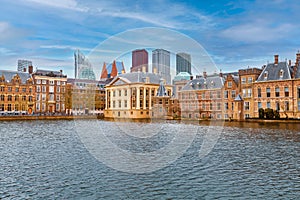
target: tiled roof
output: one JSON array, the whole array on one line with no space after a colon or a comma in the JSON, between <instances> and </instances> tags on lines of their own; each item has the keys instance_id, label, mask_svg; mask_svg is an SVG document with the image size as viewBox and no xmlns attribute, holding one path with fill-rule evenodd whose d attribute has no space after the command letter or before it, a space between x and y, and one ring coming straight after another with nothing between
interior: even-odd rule
<instances>
[{"instance_id":1,"label":"tiled roof","mask_svg":"<svg viewBox=\"0 0 300 200\"><path fill-rule=\"evenodd\" d=\"M34 75L46 76L61 77L68 77L65 75L63 75L61 71L44 70L38 69L37 69L35 73L34 71Z\"/></svg>"},{"instance_id":2,"label":"tiled roof","mask_svg":"<svg viewBox=\"0 0 300 200\"><path fill-rule=\"evenodd\" d=\"M0 70L0 77L2 77L2 74L4 76L5 80L10 82L14 76L18 74L21 79L22 84L23 83L26 83L27 80L30 79L31 75L28 73L24 72L14 71Z\"/></svg>"},{"instance_id":3,"label":"tiled roof","mask_svg":"<svg viewBox=\"0 0 300 200\"><path fill-rule=\"evenodd\" d=\"M147 76L149 80L149 83L157 84L161 84L160 83L161 76L160 76L157 74L146 72L130 72L132 73L128 73L120 74L116 77L113 79L111 83L115 82L116 79L120 78L124 80L126 80L126 82L133 83L146 83L147 81Z\"/></svg>"},{"instance_id":4,"label":"tiled roof","mask_svg":"<svg viewBox=\"0 0 300 200\"><path fill-rule=\"evenodd\" d=\"M124 69L123 62L117 61L116 60L116 65L118 73L119 74L121 74L123 69ZM107 69L108 74L110 74L112 70L112 65L113 63L108 64L110 65L105 64L107 65L106 69Z\"/></svg>"},{"instance_id":5,"label":"tiled roof","mask_svg":"<svg viewBox=\"0 0 300 200\"><path fill-rule=\"evenodd\" d=\"M257 80L257 82L265 81L282 80L286 80L291 79L291 72L287 62L279 62L278 64L274 64L274 63L269 64L265 67L260 75Z\"/></svg>"},{"instance_id":6,"label":"tiled roof","mask_svg":"<svg viewBox=\"0 0 300 200\"><path fill-rule=\"evenodd\" d=\"M202 77L194 79L188 82L182 89L183 91L186 90L196 90L213 89L220 89L223 87L224 83L224 78L219 76L220 75L216 75L214 76L207 76L206 78Z\"/></svg>"}]
</instances>

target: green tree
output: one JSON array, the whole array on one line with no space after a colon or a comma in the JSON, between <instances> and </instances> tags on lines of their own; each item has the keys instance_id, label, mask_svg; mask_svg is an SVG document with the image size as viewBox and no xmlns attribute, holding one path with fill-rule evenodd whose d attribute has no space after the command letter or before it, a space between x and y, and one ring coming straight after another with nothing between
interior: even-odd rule
<instances>
[{"instance_id":1,"label":"green tree","mask_svg":"<svg viewBox=\"0 0 300 200\"><path fill-rule=\"evenodd\" d=\"M259 111L259 117L260 119L264 119L265 115L264 109L262 108L260 108Z\"/></svg>"},{"instance_id":2,"label":"green tree","mask_svg":"<svg viewBox=\"0 0 300 200\"><path fill-rule=\"evenodd\" d=\"M274 117L274 113L273 109L267 108L267 110L266 108L264 112L265 112L266 119L273 119Z\"/></svg>"},{"instance_id":3,"label":"green tree","mask_svg":"<svg viewBox=\"0 0 300 200\"><path fill-rule=\"evenodd\" d=\"M274 111L274 115L275 119L280 119L280 115L278 111L276 111L278 110Z\"/></svg>"}]
</instances>

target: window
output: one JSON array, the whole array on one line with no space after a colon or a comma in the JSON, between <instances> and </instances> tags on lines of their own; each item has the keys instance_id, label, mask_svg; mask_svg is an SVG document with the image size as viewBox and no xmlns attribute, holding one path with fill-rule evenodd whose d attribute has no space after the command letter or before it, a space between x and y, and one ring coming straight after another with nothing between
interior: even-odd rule
<instances>
[{"instance_id":1,"label":"window","mask_svg":"<svg viewBox=\"0 0 300 200\"><path fill-rule=\"evenodd\" d=\"M283 78L284 73L285 72L281 69L279 73L280 78Z\"/></svg>"},{"instance_id":2,"label":"window","mask_svg":"<svg viewBox=\"0 0 300 200\"><path fill-rule=\"evenodd\" d=\"M267 108L271 108L271 103L269 102L267 102Z\"/></svg>"},{"instance_id":3,"label":"window","mask_svg":"<svg viewBox=\"0 0 300 200\"><path fill-rule=\"evenodd\" d=\"M49 93L54 93L54 86L49 86Z\"/></svg>"},{"instance_id":4,"label":"window","mask_svg":"<svg viewBox=\"0 0 300 200\"><path fill-rule=\"evenodd\" d=\"M221 103L217 103L217 110L221 110Z\"/></svg>"},{"instance_id":5,"label":"window","mask_svg":"<svg viewBox=\"0 0 300 200\"><path fill-rule=\"evenodd\" d=\"M22 96L22 101L26 101L26 96Z\"/></svg>"},{"instance_id":6,"label":"window","mask_svg":"<svg viewBox=\"0 0 300 200\"><path fill-rule=\"evenodd\" d=\"M36 79L36 84L41 84L41 80L40 79Z\"/></svg>"},{"instance_id":7,"label":"window","mask_svg":"<svg viewBox=\"0 0 300 200\"><path fill-rule=\"evenodd\" d=\"M285 101L285 111L289 111L289 102L287 101Z\"/></svg>"},{"instance_id":8,"label":"window","mask_svg":"<svg viewBox=\"0 0 300 200\"><path fill-rule=\"evenodd\" d=\"M214 104L210 103L210 110L213 110L213 105Z\"/></svg>"},{"instance_id":9,"label":"window","mask_svg":"<svg viewBox=\"0 0 300 200\"><path fill-rule=\"evenodd\" d=\"M232 101L231 105L231 109L233 112L234 108L234 103Z\"/></svg>"},{"instance_id":10,"label":"window","mask_svg":"<svg viewBox=\"0 0 300 200\"><path fill-rule=\"evenodd\" d=\"M253 81L252 77L248 77L248 83L252 83Z\"/></svg>"},{"instance_id":11,"label":"window","mask_svg":"<svg viewBox=\"0 0 300 200\"><path fill-rule=\"evenodd\" d=\"M248 97L252 97L252 89L248 89Z\"/></svg>"},{"instance_id":12,"label":"window","mask_svg":"<svg viewBox=\"0 0 300 200\"><path fill-rule=\"evenodd\" d=\"M276 102L276 110L279 111L280 109L280 103L278 102Z\"/></svg>"},{"instance_id":13,"label":"window","mask_svg":"<svg viewBox=\"0 0 300 200\"><path fill-rule=\"evenodd\" d=\"M124 94L124 96L127 96L127 89L125 89Z\"/></svg>"},{"instance_id":14,"label":"window","mask_svg":"<svg viewBox=\"0 0 300 200\"><path fill-rule=\"evenodd\" d=\"M8 99L6 100L11 101L12 101L12 95L8 95Z\"/></svg>"},{"instance_id":15,"label":"window","mask_svg":"<svg viewBox=\"0 0 300 200\"><path fill-rule=\"evenodd\" d=\"M15 89L15 92L19 92L19 88L17 86Z\"/></svg>"},{"instance_id":16,"label":"window","mask_svg":"<svg viewBox=\"0 0 300 200\"><path fill-rule=\"evenodd\" d=\"M15 101L19 101L19 96L17 95L15 95Z\"/></svg>"},{"instance_id":17,"label":"window","mask_svg":"<svg viewBox=\"0 0 300 200\"><path fill-rule=\"evenodd\" d=\"M0 111L4 111L4 104L0 104Z\"/></svg>"},{"instance_id":18,"label":"window","mask_svg":"<svg viewBox=\"0 0 300 200\"><path fill-rule=\"evenodd\" d=\"M297 96L299 100L300 97L300 87L298 85L297 92Z\"/></svg>"},{"instance_id":19,"label":"window","mask_svg":"<svg viewBox=\"0 0 300 200\"><path fill-rule=\"evenodd\" d=\"M249 114L245 114L245 118L250 118L250 115Z\"/></svg>"},{"instance_id":20,"label":"window","mask_svg":"<svg viewBox=\"0 0 300 200\"><path fill-rule=\"evenodd\" d=\"M60 95L56 95L56 101L60 101Z\"/></svg>"},{"instance_id":21,"label":"window","mask_svg":"<svg viewBox=\"0 0 300 200\"><path fill-rule=\"evenodd\" d=\"M40 94L37 94L36 97L36 101L40 101Z\"/></svg>"},{"instance_id":22,"label":"window","mask_svg":"<svg viewBox=\"0 0 300 200\"><path fill-rule=\"evenodd\" d=\"M4 87L2 85L0 88L1 93L2 92L4 92Z\"/></svg>"},{"instance_id":23,"label":"window","mask_svg":"<svg viewBox=\"0 0 300 200\"><path fill-rule=\"evenodd\" d=\"M228 110L228 103L224 103L224 109L227 110Z\"/></svg>"},{"instance_id":24,"label":"window","mask_svg":"<svg viewBox=\"0 0 300 200\"><path fill-rule=\"evenodd\" d=\"M261 88L258 88L257 91L257 95L259 99L261 96Z\"/></svg>"},{"instance_id":25,"label":"window","mask_svg":"<svg viewBox=\"0 0 300 200\"><path fill-rule=\"evenodd\" d=\"M115 91L113 91L113 97L115 97Z\"/></svg>"},{"instance_id":26,"label":"window","mask_svg":"<svg viewBox=\"0 0 300 200\"><path fill-rule=\"evenodd\" d=\"M15 111L19 111L19 105L17 104L15 104Z\"/></svg>"},{"instance_id":27,"label":"window","mask_svg":"<svg viewBox=\"0 0 300 200\"><path fill-rule=\"evenodd\" d=\"M285 97L289 97L289 89L286 85L286 87L284 87L285 95Z\"/></svg>"},{"instance_id":28,"label":"window","mask_svg":"<svg viewBox=\"0 0 300 200\"><path fill-rule=\"evenodd\" d=\"M10 104L8 104L7 110L10 111L12 111L12 105Z\"/></svg>"},{"instance_id":29,"label":"window","mask_svg":"<svg viewBox=\"0 0 300 200\"><path fill-rule=\"evenodd\" d=\"M32 93L32 88L29 88L29 93Z\"/></svg>"},{"instance_id":30,"label":"window","mask_svg":"<svg viewBox=\"0 0 300 200\"><path fill-rule=\"evenodd\" d=\"M124 107L127 108L127 100L125 100L124 103Z\"/></svg>"},{"instance_id":31,"label":"window","mask_svg":"<svg viewBox=\"0 0 300 200\"><path fill-rule=\"evenodd\" d=\"M300 111L300 101L298 101L298 111Z\"/></svg>"},{"instance_id":32,"label":"window","mask_svg":"<svg viewBox=\"0 0 300 200\"><path fill-rule=\"evenodd\" d=\"M221 92L219 91L217 91L217 98L221 98Z\"/></svg>"},{"instance_id":33,"label":"window","mask_svg":"<svg viewBox=\"0 0 300 200\"><path fill-rule=\"evenodd\" d=\"M119 90L119 96L121 96L121 90Z\"/></svg>"},{"instance_id":34,"label":"window","mask_svg":"<svg viewBox=\"0 0 300 200\"><path fill-rule=\"evenodd\" d=\"M205 103L202 103L202 109L205 110L206 108Z\"/></svg>"},{"instance_id":35,"label":"window","mask_svg":"<svg viewBox=\"0 0 300 200\"><path fill-rule=\"evenodd\" d=\"M59 93L60 93L60 86L56 86L56 92Z\"/></svg>"},{"instance_id":36,"label":"window","mask_svg":"<svg viewBox=\"0 0 300 200\"><path fill-rule=\"evenodd\" d=\"M59 111L60 109L60 104L58 102L56 105L56 111Z\"/></svg>"},{"instance_id":37,"label":"window","mask_svg":"<svg viewBox=\"0 0 300 200\"><path fill-rule=\"evenodd\" d=\"M31 96L29 96L28 100L29 102L33 102L33 97Z\"/></svg>"},{"instance_id":38,"label":"window","mask_svg":"<svg viewBox=\"0 0 300 200\"><path fill-rule=\"evenodd\" d=\"M247 78L243 77L241 82L243 83L241 84L246 84L246 79Z\"/></svg>"},{"instance_id":39,"label":"window","mask_svg":"<svg viewBox=\"0 0 300 200\"><path fill-rule=\"evenodd\" d=\"M39 111L40 109L40 104L38 102L36 105L36 110Z\"/></svg>"},{"instance_id":40,"label":"window","mask_svg":"<svg viewBox=\"0 0 300 200\"><path fill-rule=\"evenodd\" d=\"M54 85L54 81L52 80L50 80L49 83L50 85Z\"/></svg>"},{"instance_id":41,"label":"window","mask_svg":"<svg viewBox=\"0 0 300 200\"><path fill-rule=\"evenodd\" d=\"M244 102L244 110L250 110L250 102Z\"/></svg>"},{"instance_id":42,"label":"window","mask_svg":"<svg viewBox=\"0 0 300 200\"><path fill-rule=\"evenodd\" d=\"M278 86L275 88L275 96L278 97L280 96L280 90Z\"/></svg>"},{"instance_id":43,"label":"window","mask_svg":"<svg viewBox=\"0 0 300 200\"><path fill-rule=\"evenodd\" d=\"M40 88L41 90L40 86L36 86L36 92L40 92L41 91Z\"/></svg>"},{"instance_id":44,"label":"window","mask_svg":"<svg viewBox=\"0 0 300 200\"><path fill-rule=\"evenodd\" d=\"M56 81L56 84L59 85L60 85L60 81Z\"/></svg>"},{"instance_id":45,"label":"window","mask_svg":"<svg viewBox=\"0 0 300 200\"><path fill-rule=\"evenodd\" d=\"M224 98L227 99L228 97L228 91L226 91L228 90L224 91Z\"/></svg>"},{"instance_id":46,"label":"window","mask_svg":"<svg viewBox=\"0 0 300 200\"><path fill-rule=\"evenodd\" d=\"M203 91L202 95L202 99L205 99L205 93Z\"/></svg>"},{"instance_id":47,"label":"window","mask_svg":"<svg viewBox=\"0 0 300 200\"><path fill-rule=\"evenodd\" d=\"M46 86L42 86L42 92L46 92Z\"/></svg>"},{"instance_id":48,"label":"window","mask_svg":"<svg viewBox=\"0 0 300 200\"><path fill-rule=\"evenodd\" d=\"M45 101L46 99L46 94L42 94L42 101Z\"/></svg>"},{"instance_id":49,"label":"window","mask_svg":"<svg viewBox=\"0 0 300 200\"><path fill-rule=\"evenodd\" d=\"M234 99L236 96L236 92L237 91L233 90L231 92L231 97Z\"/></svg>"},{"instance_id":50,"label":"window","mask_svg":"<svg viewBox=\"0 0 300 200\"><path fill-rule=\"evenodd\" d=\"M4 101L4 95L1 95L0 98L1 101Z\"/></svg>"},{"instance_id":51,"label":"window","mask_svg":"<svg viewBox=\"0 0 300 200\"><path fill-rule=\"evenodd\" d=\"M113 101L113 108L115 108L115 101Z\"/></svg>"},{"instance_id":52,"label":"window","mask_svg":"<svg viewBox=\"0 0 300 200\"><path fill-rule=\"evenodd\" d=\"M210 99L214 98L213 97L213 93L214 92L210 91Z\"/></svg>"},{"instance_id":53,"label":"window","mask_svg":"<svg viewBox=\"0 0 300 200\"><path fill-rule=\"evenodd\" d=\"M12 87L8 87L8 92L12 92Z\"/></svg>"},{"instance_id":54,"label":"window","mask_svg":"<svg viewBox=\"0 0 300 200\"><path fill-rule=\"evenodd\" d=\"M268 77L268 71L265 71L264 76L265 81Z\"/></svg>"},{"instance_id":55,"label":"window","mask_svg":"<svg viewBox=\"0 0 300 200\"><path fill-rule=\"evenodd\" d=\"M119 100L118 105L119 103L119 108L121 108L121 100Z\"/></svg>"},{"instance_id":56,"label":"window","mask_svg":"<svg viewBox=\"0 0 300 200\"><path fill-rule=\"evenodd\" d=\"M230 81L227 82L227 87L230 88L232 87L232 82Z\"/></svg>"},{"instance_id":57,"label":"window","mask_svg":"<svg viewBox=\"0 0 300 200\"><path fill-rule=\"evenodd\" d=\"M271 94L269 86L267 89L266 87L266 93L267 97L268 97L272 96L269 94Z\"/></svg>"},{"instance_id":58,"label":"window","mask_svg":"<svg viewBox=\"0 0 300 200\"><path fill-rule=\"evenodd\" d=\"M258 102L258 109L262 108L262 103L260 102Z\"/></svg>"},{"instance_id":59,"label":"window","mask_svg":"<svg viewBox=\"0 0 300 200\"><path fill-rule=\"evenodd\" d=\"M242 89L243 98L244 97L246 97L246 89Z\"/></svg>"},{"instance_id":60,"label":"window","mask_svg":"<svg viewBox=\"0 0 300 200\"><path fill-rule=\"evenodd\" d=\"M42 84L47 84L47 81L46 80L42 80Z\"/></svg>"}]
</instances>

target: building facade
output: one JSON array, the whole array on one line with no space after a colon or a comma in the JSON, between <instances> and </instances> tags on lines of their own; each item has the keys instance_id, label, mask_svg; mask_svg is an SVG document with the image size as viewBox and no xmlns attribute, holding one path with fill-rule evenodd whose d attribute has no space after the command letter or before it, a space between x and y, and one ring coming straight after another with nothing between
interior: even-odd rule
<instances>
[{"instance_id":1,"label":"building facade","mask_svg":"<svg viewBox=\"0 0 300 200\"><path fill-rule=\"evenodd\" d=\"M177 53L176 56L176 74L180 73L181 72L189 72L187 73L192 74L191 69L191 55L186 53Z\"/></svg>"},{"instance_id":2,"label":"building facade","mask_svg":"<svg viewBox=\"0 0 300 200\"><path fill-rule=\"evenodd\" d=\"M156 49L152 51L152 71L153 73L157 73L162 76L163 79L165 79L167 84L171 84L170 64L170 52L166 50L162 49Z\"/></svg>"},{"instance_id":3,"label":"building facade","mask_svg":"<svg viewBox=\"0 0 300 200\"><path fill-rule=\"evenodd\" d=\"M144 118L144 119L152 117L152 108L154 104L153 98L157 95L158 89L160 85L161 77L158 75L153 73L139 72L134 72L132 73L122 74L114 78L105 88L106 96L106 100L105 117L112 118L116 118L139 119ZM171 96L172 92L172 85L165 85L165 88L167 96Z\"/></svg>"},{"instance_id":4,"label":"building facade","mask_svg":"<svg viewBox=\"0 0 300 200\"><path fill-rule=\"evenodd\" d=\"M45 114L52 114L56 113L65 114L66 109L65 106L65 99L67 80L67 76L62 73L62 70L60 71L41 70L37 70L33 73L33 77L35 86L36 98L36 102L35 109L36 113Z\"/></svg>"},{"instance_id":5,"label":"building facade","mask_svg":"<svg viewBox=\"0 0 300 200\"><path fill-rule=\"evenodd\" d=\"M75 68L75 78L79 79L83 79L94 80L96 79L95 74L93 70L92 64L89 61L82 52L79 51L81 50L77 50L74 52Z\"/></svg>"},{"instance_id":6,"label":"building facade","mask_svg":"<svg viewBox=\"0 0 300 200\"><path fill-rule=\"evenodd\" d=\"M15 71L10 71L0 70L0 115L13 115L32 114L36 111L34 106L35 102L35 89L33 79L31 74L23 72Z\"/></svg>"},{"instance_id":7,"label":"building facade","mask_svg":"<svg viewBox=\"0 0 300 200\"><path fill-rule=\"evenodd\" d=\"M132 52L132 66L130 71L133 72L143 71L148 72L148 52L144 49L138 49L133 51ZM143 69L144 67L144 71Z\"/></svg>"},{"instance_id":8,"label":"building facade","mask_svg":"<svg viewBox=\"0 0 300 200\"><path fill-rule=\"evenodd\" d=\"M68 78L67 81L66 93L65 97L66 101L66 113L76 115L89 115L100 114L104 112L105 106L105 91L104 87L107 82L90 80Z\"/></svg>"}]
</instances>

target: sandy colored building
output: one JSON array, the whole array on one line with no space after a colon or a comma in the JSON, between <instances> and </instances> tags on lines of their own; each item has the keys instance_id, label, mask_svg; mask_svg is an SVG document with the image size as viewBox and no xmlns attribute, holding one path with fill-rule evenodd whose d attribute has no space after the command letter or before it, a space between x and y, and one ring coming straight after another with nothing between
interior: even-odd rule
<instances>
[{"instance_id":1,"label":"sandy colored building","mask_svg":"<svg viewBox=\"0 0 300 200\"><path fill-rule=\"evenodd\" d=\"M128 118L133 119L152 118L152 110L154 103L153 99L157 94L159 86L160 86L161 78L158 74L143 72L131 72L133 73L121 74L114 78L105 88L106 96L106 100L105 117L112 118ZM166 96L172 96L172 85L165 85Z\"/></svg>"},{"instance_id":2,"label":"sandy colored building","mask_svg":"<svg viewBox=\"0 0 300 200\"><path fill-rule=\"evenodd\" d=\"M239 77L235 75L231 74L227 74L225 77L225 80L223 88L222 87L223 100L222 105L223 103L223 111L222 118L227 119L234 119L238 117L237 114L239 113L237 108L235 108L235 101L239 93Z\"/></svg>"},{"instance_id":3,"label":"sandy colored building","mask_svg":"<svg viewBox=\"0 0 300 200\"><path fill-rule=\"evenodd\" d=\"M0 115L12 115L31 114L35 112L34 104L35 102L35 96L34 98L35 91L33 79L30 73L21 72L17 71L12 71L0 70Z\"/></svg>"}]
</instances>

